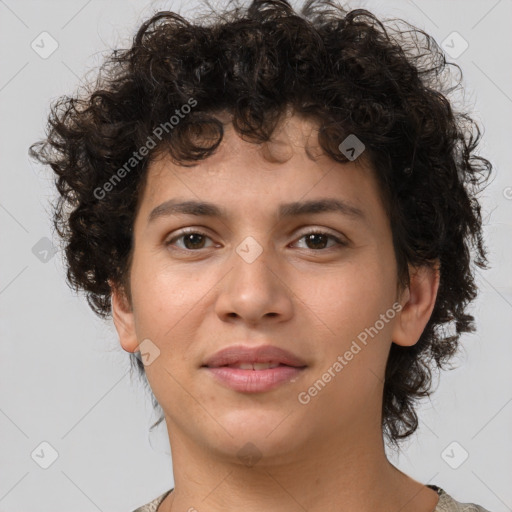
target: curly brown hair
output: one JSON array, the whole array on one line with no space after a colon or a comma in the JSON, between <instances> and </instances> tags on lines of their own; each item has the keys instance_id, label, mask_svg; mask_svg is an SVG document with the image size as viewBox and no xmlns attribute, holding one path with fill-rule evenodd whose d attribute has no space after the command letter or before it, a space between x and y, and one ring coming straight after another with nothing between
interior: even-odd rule
<instances>
[{"instance_id":1,"label":"curly brown hair","mask_svg":"<svg viewBox=\"0 0 512 512\"><path fill-rule=\"evenodd\" d=\"M223 138L223 125L215 114L229 112L235 129L247 140L257 143L267 141L287 109L318 123L320 145L327 155L339 163L348 161L338 146L349 134L355 134L366 146L364 154L374 171L391 224L400 287L409 285L408 264L433 266L438 260L442 272L434 311L418 342L409 348L392 344L386 368L382 414L382 431L395 446L418 429L416 402L432 392L432 370L442 368L457 351L461 334L475 331L474 318L466 310L477 294L474 264L487 268L486 251L483 244L481 211L477 196L492 170L490 161L474 154L481 135L478 125L466 112L457 112L447 95L460 88L462 77L459 66L449 62L431 36L400 19L382 21L363 8L351 11L327 1L308 0L298 13L284 0L255 0L248 6L233 5L223 13L210 13L191 22L172 12L159 12L141 25L129 49L114 50L101 66L92 89L56 100L51 107L45 139L30 146L30 156L54 169L59 198L54 210L54 224L65 245L68 283L76 290L84 290L91 308L103 318L111 314L111 282L129 291L127 279L132 251L132 228L149 163L162 151L183 165L190 165L213 154ZM156 145L142 157L138 152L156 132L160 135ZM131 361L145 380L144 365L131 353ZM186 111L174 127L168 119ZM451 69L459 71L460 79L453 81ZM109 181L108 198L103 197Z\"/></svg>"}]
</instances>

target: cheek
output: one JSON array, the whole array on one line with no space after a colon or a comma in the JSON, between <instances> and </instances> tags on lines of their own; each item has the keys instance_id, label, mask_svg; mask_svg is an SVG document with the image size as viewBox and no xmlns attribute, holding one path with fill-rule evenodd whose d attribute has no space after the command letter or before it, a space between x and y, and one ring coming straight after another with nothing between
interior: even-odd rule
<instances>
[{"instance_id":1,"label":"cheek","mask_svg":"<svg viewBox=\"0 0 512 512\"><path fill-rule=\"evenodd\" d=\"M163 336L188 314L193 314L195 309L201 308L201 299L205 293L205 289L208 285L199 278L197 273L186 272L181 268L161 264L157 261L146 261L141 257L133 262L131 278L132 288L132 296L137 327L141 334L147 336L149 331L155 336Z\"/></svg>"},{"instance_id":2,"label":"cheek","mask_svg":"<svg viewBox=\"0 0 512 512\"><path fill-rule=\"evenodd\" d=\"M360 325L364 327L369 321L373 322L393 304L395 284L393 273L385 266L376 261L366 258L365 261L344 265L331 271L305 277L298 277L295 286L299 296L313 312L317 314L328 323L338 326Z\"/></svg>"},{"instance_id":3,"label":"cheek","mask_svg":"<svg viewBox=\"0 0 512 512\"><path fill-rule=\"evenodd\" d=\"M323 365L328 366L336 360L337 356L346 354L350 361L349 366L353 369L370 366L377 374L385 362L390 345L393 322L396 313L393 309L395 284L394 275L382 260L372 257L362 257L358 260L325 274L297 280L296 285L300 292L296 293L302 299L306 306L305 312L310 319L310 326L307 330L311 336L321 337L325 353L321 358Z\"/></svg>"}]
</instances>

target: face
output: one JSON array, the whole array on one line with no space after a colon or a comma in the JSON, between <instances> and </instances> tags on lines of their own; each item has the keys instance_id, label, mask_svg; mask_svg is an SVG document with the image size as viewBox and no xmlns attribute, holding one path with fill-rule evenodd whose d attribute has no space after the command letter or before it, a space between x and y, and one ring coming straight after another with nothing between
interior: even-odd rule
<instances>
[{"instance_id":1,"label":"face","mask_svg":"<svg viewBox=\"0 0 512 512\"><path fill-rule=\"evenodd\" d=\"M164 411L170 436L213 451L220 457L234 457L248 441L269 459L298 457L326 442L358 435L372 429L380 430L383 376L392 338L398 333L397 276L390 224L381 202L377 183L369 167L352 162L341 164L319 154L314 125L293 115L274 135L273 143L260 146L242 141L228 123L222 144L214 155L191 168L180 167L164 157L151 163L134 227L134 253L130 271L131 305L122 307L115 296L115 320L124 350L135 351L144 339L150 354L146 371L150 385ZM203 365L215 352L236 344L251 348L269 344L290 351L305 363L305 367L274 388L254 393L232 388ZM211 202L222 216L210 215L207 209L193 213L169 208L169 202ZM344 206L337 209L284 207L328 200Z\"/></svg>"}]
</instances>

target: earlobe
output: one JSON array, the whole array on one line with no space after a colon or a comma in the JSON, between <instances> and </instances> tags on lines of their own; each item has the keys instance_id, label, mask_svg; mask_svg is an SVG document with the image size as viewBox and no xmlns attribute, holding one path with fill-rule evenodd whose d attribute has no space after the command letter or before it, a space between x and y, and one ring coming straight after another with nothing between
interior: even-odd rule
<instances>
[{"instance_id":1,"label":"earlobe","mask_svg":"<svg viewBox=\"0 0 512 512\"><path fill-rule=\"evenodd\" d=\"M403 298L402 309L394 325L392 335L392 341L396 344L402 346L411 346L417 343L427 324L431 316L436 301L440 278L439 262L437 260L434 268L428 266L414 267L410 267L410 284L407 290L404 291Z\"/></svg>"},{"instance_id":2,"label":"earlobe","mask_svg":"<svg viewBox=\"0 0 512 512\"><path fill-rule=\"evenodd\" d=\"M135 330L134 314L127 297L125 291L121 288L114 285L109 281L111 289L111 297L112 317L122 348L128 352L136 352L138 349L138 343Z\"/></svg>"}]
</instances>

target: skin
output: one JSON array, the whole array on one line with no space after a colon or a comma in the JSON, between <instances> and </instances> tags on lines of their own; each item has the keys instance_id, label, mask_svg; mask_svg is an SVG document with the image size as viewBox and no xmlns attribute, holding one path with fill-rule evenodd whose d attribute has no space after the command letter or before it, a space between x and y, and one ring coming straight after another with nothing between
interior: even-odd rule
<instances>
[{"instance_id":1,"label":"skin","mask_svg":"<svg viewBox=\"0 0 512 512\"><path fill-rule=\"evenodd\" d=\"M255 511L433 512L439 497L435 492L396 469L386 458L381 429L381 407L385 366L392 342L405 347L416 344L430 317L439 285L439 272L423 267L411 270L411 286L397 294L397 277L391 230L374 176L363 158L341 165L320 152L314 123L289 114L274 134L271 142L260 146L241 140L226 117L224 140L214 155L190 168L175 165L167 155L151 163L134 224L134 248L129 277L132 296L112 284L113 319L124 351L137 351L142 340L149 339L161 353L146 367L147 379L164 412L172 453L175 489L160 506L158 511ZM250 394L234 391L217 382L201 364L218 350L239 343L253 347L269 343L290 350L308 362L298 379L267 392ZM297 400L351 345L352 341L398 302L402 308L307 405ZM281 203L334 197L352 204L364 212L364 221L334 211L278 220L277 212ZM211 201L228 212L225 219L179 215L162 216L148 223L151 210L170 199ZM235 251L248 236L254 237L263 252L250 264ZM249 441L260 458L251 466L237 453ZM341 246L327 236L311 240L303 236L308 231L329 233L347 243ZM177 237L183 227L207 234L204 238Z\"/></svg>"}]
</instances>

